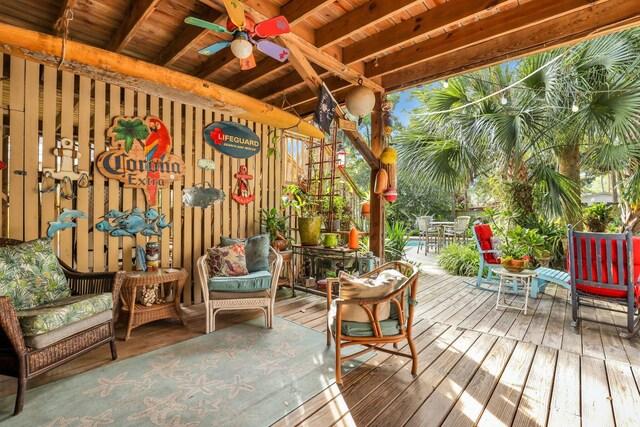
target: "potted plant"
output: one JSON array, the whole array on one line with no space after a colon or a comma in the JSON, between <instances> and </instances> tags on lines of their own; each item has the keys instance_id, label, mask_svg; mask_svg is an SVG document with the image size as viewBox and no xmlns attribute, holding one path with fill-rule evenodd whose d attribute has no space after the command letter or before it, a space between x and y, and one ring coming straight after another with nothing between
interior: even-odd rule
<instances>
[{"instance_id":1,"label":"potted plant","mask_svg":"<svg viewBox=\"0 0 640 427\"><path fill-rule=\"evenodd\" d=\"M612 207L603 202L604 203L596 203L584 209L583 214L584 223L591 232L604 232L612 218L611 215L612 211Z\"/></svg>"},{"instance_id":2,"label":"potted plant","mask_svg":"<svg viewBox=\"0 0 640 427\"><path fill-rule=\"evenodd\" d=\"M545 242L543 237L539 235L536 229L529 229L519 226L515 226L506 233L505 240L500 249L503 255L501 262L503 267L510 272L520 272L529 267L531 263L543 259L549 255L549 251L545 247Z\"/></svg>"},{"instance_id":3,"label":"potted plant","mask_svg":"<svg viewBox=\"0 0 640 427\"><path fill-rule=\"evenodd\" d=\"M288 196L285 206L289 206L294 209L298 218L298 230L300 237L300 241L302 245L313 246L317 245L319 240L322 223L322 217L318 215L318 209L316 203L313 202L310 195L299 185L292 184L286 187L284 191Z\"/></svg>"},{"instance_id":4,"label":"potted plant","mask_svg":"<svg viewBox=\"0 0 640 427\"><path fill-rule=\"evenodd\" d=\"M283 214L278 212L274 207L270 210L260 209L260 216L262 224L266 228L270 235L271 246L277 251L281 251L285 250L289 247L290 239L291 238L287 237L289 229L287 222L288 217Z\"/></svg>"}]
</instances>

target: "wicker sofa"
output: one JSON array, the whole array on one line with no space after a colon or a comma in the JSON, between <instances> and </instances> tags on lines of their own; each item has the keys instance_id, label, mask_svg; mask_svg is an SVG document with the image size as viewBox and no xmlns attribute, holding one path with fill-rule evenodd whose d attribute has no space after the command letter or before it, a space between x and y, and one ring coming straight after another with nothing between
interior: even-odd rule
<instances>
[{"instance_id":1,"label":"wicker sofa","mask_svg":"<svg viewBox=\"0 0 640 427\"><path fill-rule=\"evenodd\" d=\"M52 249L50 239L40 239L26 243L10 239L0 239L0 374L17 377L18 385L14 416L22 411L27 382L34 377L58 366L103 344L109 343L113 360L117 358L115 343L114 320L120 289L124 280L125 272L93 273L79 273L57 259Z\"/></svg>"}]
</instances>

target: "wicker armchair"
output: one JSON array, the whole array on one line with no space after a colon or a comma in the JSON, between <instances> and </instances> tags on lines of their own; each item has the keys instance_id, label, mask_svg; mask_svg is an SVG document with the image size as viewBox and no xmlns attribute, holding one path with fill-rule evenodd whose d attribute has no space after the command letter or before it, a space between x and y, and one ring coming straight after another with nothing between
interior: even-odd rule
<instances>
[{"instance_id":1,"label":"wicker armchair","mask_svg":"<svg viewBox=\"0 0 640 427\"><path fill-rule=\"evenodd\" d=\"M125 278L125 272L89 273L81 273L74 270L60 260L62 267L73 295L82 295L98 293L111 293L114 305L113 315L110 320L88 328L68 337L41 348L31 348L26 345L24 336L15 310L11 298L6 296L0 296L0 374L18 378L18 386L14 414L18 414L22 411L27 382L34 377L54 368L101 345L109 343L113 360L117 358L115 340L114 321L120 290ZM1 238L0 246L7 246L23 243L18 240Z\"/></svg>"},{"instance_id":2,"label":"wicker armchair","mask_svg":"<svg viewBox=\"0 0 640 427\"><path fill-rule=\"evenodd\" d=\"M418 357L412 336L412 329L414 313L414 306L416 302L418 271L417 267L403 261L396 261L387 263L360 277L375 277L384 270L395 269L409 278L400 288L381 298L357 299L346 300L341 298L333 299L332 286L340 281L336 279L327 279L327 308L328 312L327 339L327 346L331 345L332 335L336 345L336 382L342 385L341 372L341 363L353 359L369 351L376 350L412 359L412 374L416 375L418 364ZM366 336L355 336L346 334L342 318L342 311L345 305L359 305L366 312L371 322L349 322L352 324L356 323L362 325L357 329L370 328L372 332ZM396 310L397 316L396 323L397 333L388 334L388 327L382 325L378 318L378 307L388 301ZM399 342L407 340L411 355L383 347L381 345L393 343L395 350ZM357 345L366 347L365 349L348 356L342 356L342 348Z\"/></svg>"},{"instance_id":3,"label":"wicker armchair","mask_svg":"<svg viewBox=\"0 0 640 427\"><path fill-rule=\"evenodd\" d=\"M260 309L264 312L265 318L265 327L269 328L273 328L273 323L275 299L278 286L278 282L283 262L282 256L270 247L270 256L269 261L271 277L271 285L269 289L261 291L251 292L234 292L210 291L208 287L209 276L206 261L207 254L200 257L197 262L197 268L201 287L204 298L206 318L206 333L215 332L215 319L217 312L225 310L251 310Z\"/></svg>"}]
</instances>

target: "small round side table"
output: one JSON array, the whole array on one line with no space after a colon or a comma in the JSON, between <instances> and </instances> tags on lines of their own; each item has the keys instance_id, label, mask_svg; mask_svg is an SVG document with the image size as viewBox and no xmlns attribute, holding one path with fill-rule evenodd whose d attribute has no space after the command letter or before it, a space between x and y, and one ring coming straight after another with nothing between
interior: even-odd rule
<instances>
[{"instance_id":1,"label":"small round side table","mask_svg":"<svg viewBox=\"0 0 640 427\"><path fill-rule=\"evenodd\" d=\"M177 318L181 321L182 325L186 325L180 306L180 301L182 293L188 274L184 268L178 269L164 268L153 272L135 271L127 273L121 294L122 310L129 313L127 329L124 339L128 340L133 329L141 325L157 320L168 318ZM160 284L164 289L164 295L169 296L171 293L173 300L147 306L136 302L138 288L142 288L147 285L153 285Z\"/></svg>"},{"instance_id":2,"label":"small round side table","mask_svg":"<svg viewBox=\"0 0 640 427\"><path fill-rule=\"evenodd\" d=\"M532 279L538 275L535 271L526 269L521 272L510 272L502 267L493 268L493 273L497 274L500 278L496 305L496 309L501 307L506 308L511 308L523 311L526 316L527 313L528 299L530 292ZM514 288L521 288L524 292L525 301L522 307L514 307L512 302L508 304L505 298L505 291L504 287L510 285ZM502 304L501 301L501 295L502 297Z\"/></svg>"},{"instance_id":3,"label":"small round side table","mask_svg":"<svg viewBox=\"0 0 640 427\"><path fill-rule=\"evenodd\" d=\"M279 251L279 253L283 259L283 265L284 277L281 276L278 280L278 286L283 286L290 285L292 292L292 297L295 297L294 279L293 270L293 251L291 250Z\"/></svg>"}]
</instances>

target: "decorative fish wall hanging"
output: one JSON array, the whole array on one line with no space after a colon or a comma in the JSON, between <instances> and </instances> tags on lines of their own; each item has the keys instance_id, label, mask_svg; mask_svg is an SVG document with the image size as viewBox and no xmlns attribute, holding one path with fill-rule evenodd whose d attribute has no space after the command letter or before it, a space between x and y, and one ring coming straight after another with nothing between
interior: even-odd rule
<instances>
[{"instance_id":1,"label":"decorative fish wall hanging","mask_svg":"<svg viewBox=\"0 0 640 427\"><path fill-rule=\"evenodd\" d=\"M75 210L64 208L62 212L58 217L56 221L50 221L49 226L47 231L47 235L49 238L53 238L56 232L69 228L76 227L76 223L72 221L78 218L87 218L87 214L79 210Z\"/></svg>"},{"instance_id":2,"label":"decorative fish wall hanging","mask_svg":"<svg viewBox=\"0 0 640 427\"><path fill-rule=\"evenodd\" d=\"M121 212L113 209L103 216L104 219L96 224L95 228L100 231L108 233L113 237L135 237L136 234L140 233L145 236L161 236L163 229L171 227L171 223L167 223L164 214L160 214L156 209L152 208L146 211L139 208L135 208L125 212Z\"/></svg>"},{"instance_id":3,"label":"decorative fish wall hanging","mask_svg":"<svg viewBox=\"0 0 640 427\"><path fill-rule=\"evenodd\" d=\"M203 184L198 184L193 187L183 190L182 202L185 206L194 207L200 207L205 209L211 205L223 202L226 198L225 194L222 190L212 187L210 183L207 182L208 188Z\"/></svg>"}]
</instances>

